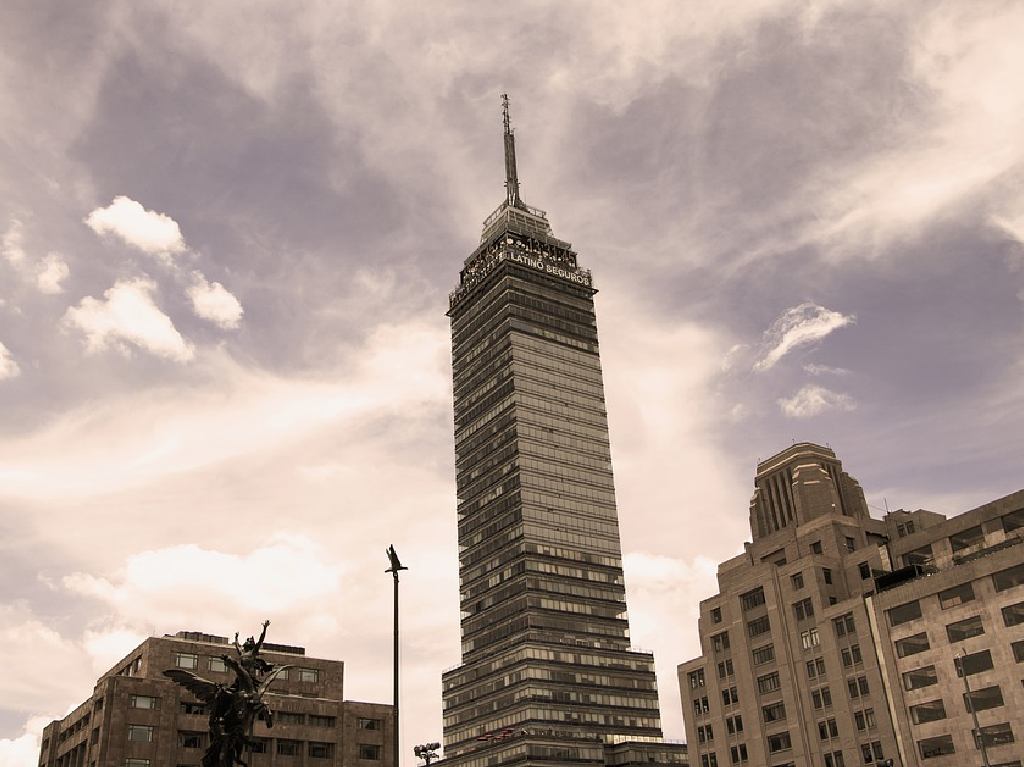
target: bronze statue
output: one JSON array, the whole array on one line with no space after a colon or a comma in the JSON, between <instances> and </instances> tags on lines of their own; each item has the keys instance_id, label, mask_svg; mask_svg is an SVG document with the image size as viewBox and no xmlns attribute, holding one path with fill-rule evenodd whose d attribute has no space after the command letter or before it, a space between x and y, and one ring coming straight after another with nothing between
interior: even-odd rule
<instances>
[{"instance_id":1,"label":"bronze statue","mask_svg":"<svg viewBox=\"0 0 1024 767\"><path fill-rule=\"evenodd\" d=\"M224 654L220 656L236 677L229 686L207 680L190 671L179 669L164 670L163 674L188 690L209 708L210 743L202 759L202 767L232 767L236 764L248 767L242 756L245 746L255 742L252 736L255 720L260 719L272 727L272 713L263 700L269 687L288 666L275 667L259 657L269 622L264 620L263 629L258 641L251 636L240 646L237 632L234 641L237 658Z\"/></svg>"}]
</instances>

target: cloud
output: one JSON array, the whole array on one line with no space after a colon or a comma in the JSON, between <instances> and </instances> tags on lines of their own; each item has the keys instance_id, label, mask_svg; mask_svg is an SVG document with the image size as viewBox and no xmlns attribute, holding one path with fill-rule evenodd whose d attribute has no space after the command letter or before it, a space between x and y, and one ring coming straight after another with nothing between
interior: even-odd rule
<instances>
[{"instance_id":1,"label":"cloud","mask_svg":"<svg viewBox=\"0 0 1024 767\"><path fill-rule=\"evenodd\" d=\"M16 266L20 264L25 260L26 256L23 245L24 240L23 227L22 223L16 219L12 219L10 224L0 241L0 251L8 262Z\"/></svg>"},{"instance_id":2,"label":"cloud","mask_svg":"<svg viewBox=\"0 0 1024 767\"><path fill-rule=\"evenodd\" d=\"M60 254L51 252L43 261L37 274L36 283L40 291L46 294L58 294L63 292L62 282L70 275L69 267Z\"/></svg>"},{"instance_id":3,"label":"cloud","mask_svg":"<svg viewBox=\"0 0 1024 767\"><path fill-rule=\"evenodd\" d=\"M42 716L33 716L27 720L20 735L14 738L8 738L0 739L0 767L25 767L36 764L40 754L42 730L54 717Z\"/></svg>"},{"instance_id":4,"label":"cloud","mask_svg":"<svg viewBox=\"0 0 1024 767\"><path fill-rule=\"evenodd\" d=\"M237 328L240 324L243 313L243 308L238 299L218 282L209 283L201 272L195 271L193 275L194 282L187 291L195 312L197 316L211 321L223 328L228 329Z\"/></svg>"},{"instance_id":5,"label":"cloud","mask_svg":"<svg viewBox=\"0 0 1024 767\"><path fill-rule=\"evenodd\" d=\"M796 392L792 397L779 399L778 403L782 412L788 417L805 418L818 415L829 410L853 411L856 405L852 398L847 394L835 392L824 387L814 384L808 384Z\"/></svg>"},{"instance_id":6,"label":"cloud","mask_svg":"<svg viewBox=\"0 0 1024 767\"><path fill-rule=\"evenodd\" d=\"M804 303L787 310L776 319L763 336L761 355L752 368L756 371L765 371L772 367L789 352L795 348L817 342L836 330L854 322L856 317L842 314L812 303Z\"/></svg>"},{"instance_id":7,"label":"cloud","mask_svg":"<svg viewBox=\"0 0 1024 767\"><path fill-rule=\"evenodd\" d=\"M145 209L142 204L123 195L115 197L111 204L105 208L95 208L85 219L85 223L98 234L114 233L125 242L149 254L167 254L184 251L186 247L181 231L176 221L165 214Z\"/></svg>"},{"instance_id":8,"label":"cloud","mask_svg":"<svg viewBox=\"0 0 1024 767\"><path fill-rule=\"evenodd\" d=\"M77 307L68 308L64 318L66 324L75 326L85 333L87 352L94 353L112 346L127 354L129 344L174 361L185 362L194 358L194 348L179 333L170 318L158 308L152 297L157 285L146 277L127 280L121 280L105 292L103 301L87 295Z\"/></svg>"},{"instance_id":9,"label":"cloud","mask_svg":"<svg viewBox=\"0 0 1024 767\"><path fill-rule=\"evenodd\" d=\"M19 366L13 358L5 345L0 341L0 381L13 378L19 376L21 371Z\"/></svg>"},{"instance_id":10,"label":"cloud","mask_svg":"<svg viewBox=\"0 0 1024 767\"><path fill-rule=\"evenodd\" d=\"M814 376L827 375L834 375L841 376L849 374L850 370L840 367L834 367L821 364L811 363L803 364L803 370L809 374Z\"/></svg>"}]
</instances>

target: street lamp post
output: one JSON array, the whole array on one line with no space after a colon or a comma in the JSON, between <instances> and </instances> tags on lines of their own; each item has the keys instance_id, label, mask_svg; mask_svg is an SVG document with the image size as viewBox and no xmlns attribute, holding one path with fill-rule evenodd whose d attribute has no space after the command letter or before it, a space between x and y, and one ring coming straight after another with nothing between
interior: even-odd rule
<instances>
[{"instance_id":1,"label":"street lamp post","mask_svg":"<svg viewBox=\"0 0 1024 767\"><path fill-rule=\"evenodd\" d=\"M399 767L399 622L399 572L408 568L401 565L394 547L392 543L386 551L391 566L384 572L392 572L393 580L393 728L392 739L393 767Z\"/></svg>"},{"instance_id":2,"label":"street lamp post","mask_svg":"<svg viewBox=\"0 0 1024 767\"><path fill-rule=\"evenodd\" d=\"M426 767L430 767L432 761L437 759L437 752L440 748L440 743L434 742L414 746L414 755L419 758L424 760Z\"/></svg>"},{"instance_id":3,"label":"street lamp post","mask_svg":"<svg viewBox=\"0 0 1024 767\"><path fill-rule=\"evenodd\" d=\"M982 760L984 767L990 767L990 764L985 743L984 734L981 729L972 698L972 692L970 686L969 679L963 664L964 654L962 653L954 657L954 663L958 673L964 681L964 686L966 694L967 705L971 713L974 726L974 731L978 740L982 756Z\"/></svg>"}]
</instances>

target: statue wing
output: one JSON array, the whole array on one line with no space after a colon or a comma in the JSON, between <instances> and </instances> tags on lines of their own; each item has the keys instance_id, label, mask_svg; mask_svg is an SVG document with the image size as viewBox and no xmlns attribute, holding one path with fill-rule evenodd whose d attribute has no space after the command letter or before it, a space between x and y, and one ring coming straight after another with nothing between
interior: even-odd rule
<instances>
[{"instance_id":1,"label":"statue wing","mask_svg":"<svg viewBox=\"0 0 1024 767\"><path fill-rule=\"evenodd\" d=\"M163 670L164 675L188 690L200 700L205 703L211 703L215 698L219 685L203 678L190 671L179 669Z\"/></svg>"},{"instance_id":2,"label":"statue wing","mask_svg":"<svg viewBox=\"0 0 1024 767\"><path fill-rule=\"evenodd\" d=\"M268 690L270 685L273 683L282 672L293 667L290 664L273 669L265 679L260 683L258 693L261 700Z\"/></svg>"}]
</instances>

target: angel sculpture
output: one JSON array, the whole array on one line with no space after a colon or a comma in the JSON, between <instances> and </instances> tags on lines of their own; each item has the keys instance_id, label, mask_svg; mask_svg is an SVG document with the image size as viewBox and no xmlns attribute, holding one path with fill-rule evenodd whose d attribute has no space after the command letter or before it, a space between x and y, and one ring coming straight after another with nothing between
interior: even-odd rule
<instances>
[{"instance_id":1,"label":"angel sculpture","mask_svg":"<svg viewBox=\"0 0 1024 767\"><path fill-rule=\"evenodd\" d=\"M252 735L256 719L264 720L268 727L272 726L272 714L263 699L270 686L288 666L274 666L258 657L270 621L264 621L262 634L257 642L250 636L240 647L236 633L234 644L238 659L226 654L219 656L236 676L229 686L213 682L185 669L167 669L162 673L189 691L209 708L210 743L203 756L202 767L232 767L236 764L249 767L241 758L245 746L254 743Z\"/></svg>"}]
</instances>

